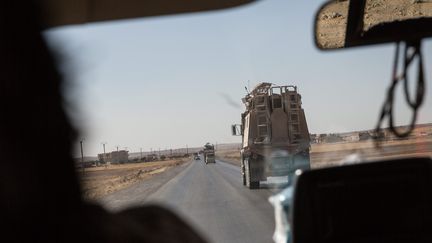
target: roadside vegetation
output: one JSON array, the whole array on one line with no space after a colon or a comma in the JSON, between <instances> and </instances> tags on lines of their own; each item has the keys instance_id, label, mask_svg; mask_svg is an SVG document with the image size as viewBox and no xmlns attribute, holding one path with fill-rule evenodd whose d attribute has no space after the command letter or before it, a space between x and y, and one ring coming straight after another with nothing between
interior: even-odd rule
<instances>
[{"instance_id":1,"label":"roadside vegetation","mask_svg":"<svg viewBox=\"0 0 432 243\"><path fill-rule=\"evenodd\" d=\"M132 163L104 165L96 167L86 168L84 172L77 170L81 178L82 191L85 199L90 200L95 200L109 194L128 187L136 183L150 179L154 176L165 172L173 167L182 165L190 160L190 158L182 158L180 159L173 159L162 161L146 162Z\"/></svg>"}]
</instances>

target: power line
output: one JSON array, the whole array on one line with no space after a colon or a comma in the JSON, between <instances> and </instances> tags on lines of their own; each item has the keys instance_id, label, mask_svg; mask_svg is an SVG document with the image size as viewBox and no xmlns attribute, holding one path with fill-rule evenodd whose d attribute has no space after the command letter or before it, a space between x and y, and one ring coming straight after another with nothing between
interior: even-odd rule
<instances>
[{"instance_id":1,"label":"power line","mask_svg":"<svg viewBox=\"0 0 432 243\"><path fill-rule=\"evenodd\" d=\"M81 158L82 171L84 174L85 170L84 162L83 149L83 143L84 139L82 138L80 141Z\"/></svg>"},{"instance_id":2,"label":"power line","mask_svg":"<svg viewBox=\"0 0 432 243\"><path fill-rule=\"evenodd\" d=\"M103 145L103 149L104 155L103 153L103 158L105 165L105 169L107 166L106 153L105 146L107 143L108 142L103 142L101 144Z\"/></svg>"}]
</instances>

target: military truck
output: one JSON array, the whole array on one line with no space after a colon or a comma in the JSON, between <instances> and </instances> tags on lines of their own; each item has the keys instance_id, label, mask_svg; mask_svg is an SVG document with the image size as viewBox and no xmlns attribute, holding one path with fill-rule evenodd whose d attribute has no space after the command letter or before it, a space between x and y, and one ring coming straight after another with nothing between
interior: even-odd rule
<instances>
[{"instance_id":1,"label":"military truck","mask_svg":"<svg viewBox=\"0 0 432 243\"><path fill-rule=\"evenodd\" d=\"M260 83L242 99L246 108L245 112L241 114L241 124L232 125L232 131L233 135L242 135L241 162L242 180L244 185L252 189L260 187L260 181L266 180L270 176L287 176L291 175L298 169L306 170L310 168L310 140L308 128L304 112L301 105L301 96L297 91L297 87L289 85L283 86L276 86L270 83Z\"/></svg>"},{"instance_id":2,"label":"military truck","mask_svg":"<svg viewBox=\"0 0 432 243\"><path fill-rule=\"evenodd\" d=\"M214 145L210 144L211 143L206 143L204 146L203 152L203 156L205 164L211 163L215 163L215 154Z\"/></svg>"}]
</instances>

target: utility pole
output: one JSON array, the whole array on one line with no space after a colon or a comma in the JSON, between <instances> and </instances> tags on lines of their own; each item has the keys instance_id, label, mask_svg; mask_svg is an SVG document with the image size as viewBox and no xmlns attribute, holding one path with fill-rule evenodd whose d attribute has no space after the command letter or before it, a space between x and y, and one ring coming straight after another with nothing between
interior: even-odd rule
<instances>
[{"instance_id":1,"label":"utility pole","mask_svg":"<svg viewBox=\"0 0 432 243\"><path fill-rule=\"evenodd\" d=\"M85 168L84 163L83 148L83 143L84 139L81 139L80 142L81 158L82 170L83 174L85 171L84 166Z\"/></svg>"},{"instance_id":2,"label":"utility pole","mask_svg":"<svg viewBox=\"0 0 432 243\"><path fill-rule=\"evenodd\" d=\"M140 163L142 160L142 156L143 158L142 152L142 148L140 148Z\"/></svg>"},{"instance_id":3,"label":"utility pole","mask_svg":"<svg viewBox=\"0 0 432 243\"><path fill-rule=\"evenodd\" d=\"M105 148L105 144L106 146L107 142L102 142L103 148L103 153L104 151L103 158L105 164L105 168L107 168L106 153Z\"/></svg>"}]
</instances>

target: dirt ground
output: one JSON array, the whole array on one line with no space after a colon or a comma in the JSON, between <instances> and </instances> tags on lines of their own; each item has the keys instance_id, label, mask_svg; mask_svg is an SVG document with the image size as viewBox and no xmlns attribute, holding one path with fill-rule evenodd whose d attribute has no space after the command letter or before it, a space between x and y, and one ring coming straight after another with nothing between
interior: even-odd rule
<instances>
[{"instance_id":1,"label":"dirt ground","mask_svg":"<svg viewBox=\"0 0 432 243\"><path fill-rule=\"evenodd\" d=\"M312 145L311 154L311 158L312 168L316 168L325 167L343 164L344 163L351 159L355 159L363 161L370 161L395 158L410 157L432 157L432 137L423 138L418 138L406 140L387 141L377 148L373 141L365 141L340 143L316 144Z\"/></svg>"},{"instance_id":2,"label":"dirt ground","mask_svg":"<svg viewBox=\"0 0 432 243\"><path fill-rule=\"evenodd\" d=\"M382 23L424 17L428 17L432 16L432 1L428 0L368 0L366 4L364 19L364 31L366 31L372 27ZM318 14L317 25L316 38L319 46L324 49L331 49L343 47L345 42L345 31L347 23L348 7L349 0L340 0L328 5Z\"/></svg>"},{"instance_id":3,"label":"dirt ground","mask_svg":"<svg viewBox=\"0 0 432 243\"><path fill-rule=\"evenodd\" d=\"M216 151L216 159L236 165L240 166L240 150L238 149L228 149L226 150Z\"/></svg>"},{"instance_id":4,"label":"dirt ground","mask_svg":"<svg viewBox=\"0 0 432 243\"><path fill-rule=\"evenodd\" d=\"M365 141L351 142L331 143L313 144L311 147L311 164L312 168L318 168L339 165L346 162L347 159L354 157L363 161L369 161L413 156L420 157L425 156L432 157L432 136L419 137L403 140L387 141L377 148L372 140ZM236 149L230 149L232 150L217 151L216 155L221 160L229 162L236 165L240 165L240 152Z\"/></svg>"},{"instance_id":5,"label":"dirt ground","mask_svg":"<svg viewBox=\"0 0 432 243\"><path fill-rule=\"evenodd\" d=\"M134 163L126 164L110 165L106 167L102 166L100 167L86 168L84 173L80 170L76 171L80 174L84 198L88 200L95 200L103 196L130 186L137 182L149 179L153 176L164 172L176 166L186 163L191 160L188 158L183 159L171 160L152 162Z\"/></svg>"},{"instance_id":6,"label":"dirt ground","mask_svg":"<svg viewBox=\"0 0 432 243\"><path fill-rule=\"evenodd\" d=\"M313 144L311 147L311 162L312 168L319 168L340 165L347 157L356 158L365 161L369 161L402 157L415 156L423 156L432 157L432 136L430 133L430 127L427 126L416 130L417 136L404 140L393 140L384 142L378 149L374 142L370 140L365 141ZM111 165L106 168L100 167L86 168L84 175L81 170L77 170L81 178L84 197L89 200L96 200L111 193L128 187L138 182L150 179L154 176L166 172L171 169L178 166L191 161L189 157L181 160L171 160L155 162L138 163L118 165ZM230 148L216 151L216 155L217 159L239 166L240 166L240 152L237 145Z\"/></svg>"}]
</instances>

